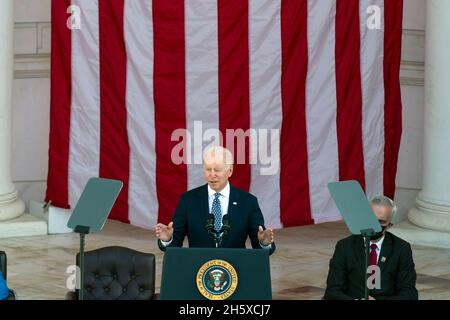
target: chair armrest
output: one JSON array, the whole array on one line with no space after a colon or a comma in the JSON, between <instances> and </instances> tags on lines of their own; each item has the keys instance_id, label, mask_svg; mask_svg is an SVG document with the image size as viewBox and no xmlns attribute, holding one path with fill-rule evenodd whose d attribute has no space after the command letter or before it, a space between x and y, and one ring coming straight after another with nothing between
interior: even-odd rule
<instances>
[{"instance_id":1,"label":"chair armrest","mask_svg":"<svg viewBox=\"0 0 450 320\"><path fill-rule=\"evenodd\" d=\"M65 296L65 300L78 300L78 297L75 291L68 291Z\"/></svg>"},{"instance_id":2,"label":"chair armrest","mask_svg":"<svg viewBox=\"0 0 450 320\"><path fill-rule=\"evenodd\" d=\"M9 289L9 294L6 300L17 300L17 295L15 291L11 289Z\"/></svg>"}]
</instances>

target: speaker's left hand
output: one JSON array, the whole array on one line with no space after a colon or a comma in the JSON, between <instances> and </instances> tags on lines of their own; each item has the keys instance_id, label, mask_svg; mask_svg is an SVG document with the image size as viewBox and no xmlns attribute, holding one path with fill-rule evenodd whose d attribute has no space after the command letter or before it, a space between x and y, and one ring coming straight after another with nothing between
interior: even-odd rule
<instances>
[{"instance_id":1,"label":"speaker's left hand","mask_svg":"<svg viewBox=\"0 0 450 320\"><path fill-rule=\"evenodd\" d=\"M261 245L266 246L267 246L273 242L274 240L274 234L273 229L269 228L268 227L265 231L262 226L259 226L258 233L258 239Z\"/></svg>"}]
</instances>

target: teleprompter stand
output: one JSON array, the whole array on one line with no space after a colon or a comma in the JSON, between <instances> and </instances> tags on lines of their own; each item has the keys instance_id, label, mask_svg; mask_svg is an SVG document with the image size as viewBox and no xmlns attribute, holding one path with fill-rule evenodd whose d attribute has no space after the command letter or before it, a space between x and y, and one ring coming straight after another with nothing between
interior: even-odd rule
<instances>
[{"instance_id":1,"label":"teleprompter stand","mask_svg":"<svg viewBox=\"0 0 450 320\"><path fill-rule=\"evenodd\" d=\"M93 233L101 231L112 208L122 188L123 184L121 181L101 178L90 178L84 189L68 222L67 226L80 235L80 251L79 258L80 276L79 300L84 300L84 260L85 238L86 234Z\"/></svg>"}]
</instances>

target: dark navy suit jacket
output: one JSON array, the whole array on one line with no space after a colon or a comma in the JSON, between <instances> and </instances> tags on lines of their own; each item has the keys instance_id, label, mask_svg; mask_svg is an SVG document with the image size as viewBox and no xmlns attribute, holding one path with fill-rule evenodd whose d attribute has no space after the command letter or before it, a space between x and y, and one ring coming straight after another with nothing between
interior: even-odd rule
<instances>
[{"instance_id":1,"label":"dark navy suit jacket","mask_svg":"<svg viewBox=\"0 0 450 320\"><path fill-rule=\"evenodd\" d=\"M215 247L215 243L210 237L205 229L206 222L209 214L208 191L207 184L189 191L185 193L181 196L173 218L173 226L174 230L173 237L170 247L181 247L186 236L188 237L189 247ZM230 194L228 210L228 215L230 230L228 234L222 240L221 247L228 248L244 248L248 236L251 240L251 244L254 249L261 249L257 235L260 224L265 229L263 216L258 204L257 198L251 194L238 189L234 187L230 184ZM275 243L271 244L270 255L275 251ZM159 248L164 251L165 247L158 241Z\"/></svg>"}]
</instances>

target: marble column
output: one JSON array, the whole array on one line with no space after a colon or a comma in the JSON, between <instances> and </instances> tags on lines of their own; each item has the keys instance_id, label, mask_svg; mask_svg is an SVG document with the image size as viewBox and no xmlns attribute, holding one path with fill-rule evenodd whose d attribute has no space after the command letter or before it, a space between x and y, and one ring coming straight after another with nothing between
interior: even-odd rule
<instances>
[{"instance_id":1,"label":"marble column","mask_svg":"<svg viewBox=\"0 0 450 320\"><path fill-rule=\"evenodd\" d=\"M450 11L450 0L427 0L426 45L425 72L425 92L423 162L423 187L416 200L416 206L409 210L408 219L414 224L423 228L446 232L450 232L450 21L449 17Z\"/></svg>"},{"instance_id":2,"label":"marble column","mask_svg":"<svg viewBox=\"0 0 450 320\"><path fill-rule=\"evenodd\" d=\"M18 198L18 194L12 181L11 172L12 142L12 121L11 117L12 111L12 88L13 78L14 48L13 43L14 19L13 0L0 0L0 39L1 43L0 48L0 221L8 220L16 218L23 214L25 207L23 202Z\"/></svg>"}]
</instances>

